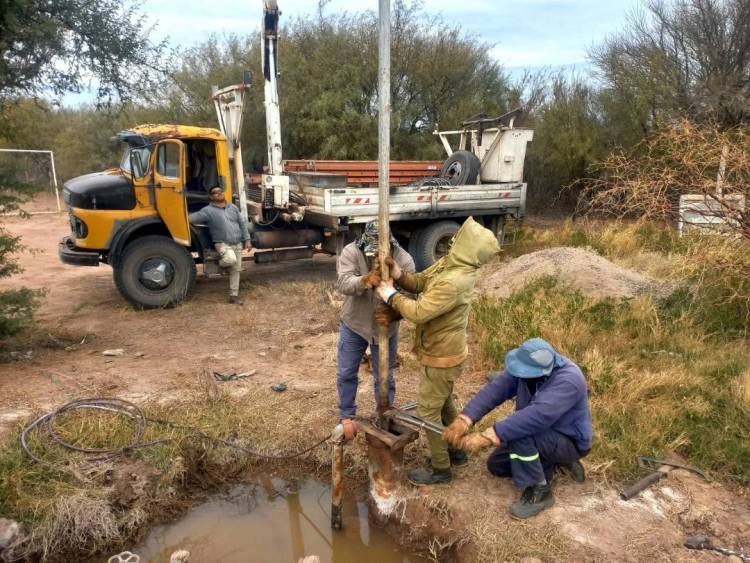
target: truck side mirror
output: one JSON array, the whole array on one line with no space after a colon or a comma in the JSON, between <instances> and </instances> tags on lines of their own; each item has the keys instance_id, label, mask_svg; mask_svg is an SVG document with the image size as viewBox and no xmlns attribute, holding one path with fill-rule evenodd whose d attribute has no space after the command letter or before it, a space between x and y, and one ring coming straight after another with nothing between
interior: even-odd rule
<instances>
[{"instance_id":1,"label":"truck side mirror","mask_svg":"<svg viewBox=\"0 0 750 563\"><path fill-rule=\"evenodd\" d=\"M243 73L243 84L248 87L252 85L252 78L253 80L252 72L249 70L244 70Z\"/></svg>"}]
</instances>

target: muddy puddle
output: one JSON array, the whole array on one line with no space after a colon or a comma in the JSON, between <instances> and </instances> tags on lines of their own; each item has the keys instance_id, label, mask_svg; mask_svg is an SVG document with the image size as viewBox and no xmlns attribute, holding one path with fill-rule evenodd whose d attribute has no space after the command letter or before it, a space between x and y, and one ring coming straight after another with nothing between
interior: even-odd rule
<instances>
[{"instance_id":1,"label":"muddy puddle","mask_svg":"<svg viewBox=\"0 0 750 563\"><path fill-rule=\"evenodd\" d=\"M140 556L141 563L167 563L175 550L184 549L190 552L190 563L244 563L287 562L295 563L304 556L318 555L321 562L350 563L422 563L428 560L401 551L387 533L369 523L367 503L353 499L351 493L345 500L343 530L335 531L330 528L330 485L311 479L295 482L268 477L251 484L237 485L195 507L174 523L153 528L141 544L129 549Z\"/></svg>"}]
</instances>

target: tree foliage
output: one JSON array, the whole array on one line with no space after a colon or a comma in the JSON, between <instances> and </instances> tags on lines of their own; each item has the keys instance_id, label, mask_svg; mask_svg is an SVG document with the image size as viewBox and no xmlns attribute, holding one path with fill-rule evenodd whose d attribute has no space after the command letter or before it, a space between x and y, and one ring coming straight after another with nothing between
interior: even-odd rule
<instances>
[{"instance_id":1,"label":"tree foliage","mask_svg":"<svg viewBox=\"0 0 750 563\"><path fill-rule=\"evenodd\" d=\"M279 56L279 84L284 152L286 158L375 158L377 151L377 15L372 12L329 14L322 9L317 15L289 20L282 29ZM425 13L418 2L398 1L393 8L392 51L392 149L394 158L442 158L444 154L440 145L431 134L436 125L455 127L463 119L480 111L499 113L508 110L513 91L499 64L489 54L490 45L476 41L436 16ZM243 138L246 159L255 170L263 163L266 153L262 79L258 33L248 36L214 37L186 52L174 77L174 86L164 109L175 120L191 119L195 124L214 125L215 116L210 100L210 86L237 83L244 69L250 68L258 79L248 93Z\"/></svg>"},{"instance_id":2,"label":"tree foliage","mask_svg":"<svg viewBox=\"0 0 750 563\"><path fill-rule=\"evenodd\" d=\"M67 93L79 93L89 84L95 87L98 101L103 102L125 100L149 91L154 79L164 67L165 41L155 44L149 38L152 31L144 15L139 12L140 3L129 0L0 0L0 101L16 97L60 97Z\"/></svg>"},{"instance_id":3,"label":"tree foliage","mask_svg":"<svg viewBox=\"0 0 750 563\"><path fill-rule=\"evenodd\" d=\"M631 106L647 113L654 127L668 122L675 117L685 117L699 121L713 121L724 127L731 127L750 120L750 3L745 0L682 0L670 2L649 0L646 11L633 14L624 30L592 50L591 57L600 72L608 90L630 101Z\"/></svg>"},{"instance_id":4,"label":"tree foliage","mask_svg":"<svg viewBox=\"0 0 750 563\"><path fill-rule=\"evenodd\" d=\"M24 288L0 291L0 338L15 334L29 323L32 317L33 312L38 306L39 291ZM19 181L19 172L11 160L3 156L0 160L0 211L5 213L16 210L22 202L39 188L38 184ZM23 249L20 237L12 235L0 226L0 279L9 277L19 272L20 267L14 256Z\"/></svg>"},{"instance_id":5,"label":"tree foliage","mask_svg":"<svg viewBox=\"0 0 750 563\"><path fill-rule=\"evenodd\" d=\"M0 146L10 144L16 147L50 149L60 132L59 123L65 118L65 111L53 116L45 99L60 99L64 94L81 92L88 87L95 87L97 106L124 101L150 93L164 67L165 41L153 45L149 38L152 30L139 10L139 4L131 0L0 0ZM18 161L3 157L0 161L0 206L3 212L14 211L36 188L34 170L18 171ZM38 301L38 292L23 288L0 292L0 337L15 333L29 321ZM18 238L0 228L0 278L10 276L20 270L13 256L23 248ZM68 129L63 141L82 138L86 133L94 141L101 140L101 132L84 126L79 122ZM79 165L95 164L90 159L103 151L90 145L85 152L87 159L72 161ZM83 121L104 121L97 114L89 111ZM58 157L72 142L62 142L58 146Z\"/></svg>"}]
</instances>

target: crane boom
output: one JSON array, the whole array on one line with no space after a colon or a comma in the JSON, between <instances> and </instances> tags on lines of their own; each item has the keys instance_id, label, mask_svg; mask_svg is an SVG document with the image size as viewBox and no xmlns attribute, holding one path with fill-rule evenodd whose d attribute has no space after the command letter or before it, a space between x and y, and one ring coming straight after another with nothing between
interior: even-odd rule
<instances>
[{"instance_id":1,"label":"crane boom","mask_svg":"<svg viewBox=\"0 0 750 563\"><path fill-rule=\"evenodd\" d=\"M264 80L264 87L267 139L268 165L268 172L262 176L262 184L265 202L269 199L266 195L272 193L274 206L285 208L289 203L289 178L283 174L282 165L282 153L281 130L277 83L278 71L278 43L279 17L280 13L276 0L264 0L264 12L262 32L262 60Z\"/></svg>"}]
</instances>

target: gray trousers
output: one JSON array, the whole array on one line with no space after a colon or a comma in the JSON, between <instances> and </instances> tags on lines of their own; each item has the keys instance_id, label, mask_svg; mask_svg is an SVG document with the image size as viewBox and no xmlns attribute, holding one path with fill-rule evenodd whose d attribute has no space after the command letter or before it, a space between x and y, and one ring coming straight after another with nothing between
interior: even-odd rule
<instances>
[{"instance_id":1,"label":"gray trousers","mask_svg":"<svg viewBox=\"0 0 750 563\"><path fill-rule=\"evenodd\" d=\"M236 259L235 264L227 269L229 274L229 282L230 296L239 296L240 275L242 268L242 257L243 245L242 243L236 244L216 243L215 248L217 252L221 253L224 247L228 247L235 253Z\"/></svg>"}]
</instances>

